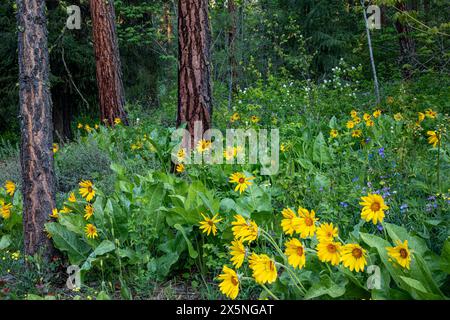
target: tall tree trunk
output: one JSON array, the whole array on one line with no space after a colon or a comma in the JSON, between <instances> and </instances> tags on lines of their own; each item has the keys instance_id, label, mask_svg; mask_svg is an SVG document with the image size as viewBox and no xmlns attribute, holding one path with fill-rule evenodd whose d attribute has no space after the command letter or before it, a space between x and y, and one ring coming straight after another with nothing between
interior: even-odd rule
<instances>
[{"instance_id":1,"label":"tall tree trunk","mask_svg":"<svg viewBox=\"0 0 450 320\"><path fill-rule=\"evenodd\" d=\"M228 6L229 20L228 41L228 49L229 71L229 90L228 105L228 109L231 110L232 98L233 93L237 93L237 72L236 49L236 40L237 24L236 5L234 0L228 0Z\"/></svg>"},{"instance_id":2,"label":"tall tree trunk","mask_svg":"<svg viewBox=\"0 0 450 320\"><path fill-rule=\"evenodd\" d=\"M372 71L374 83L374 88L376 100L377 105L380 104L381 99L380 101L379 85L378 81L376 68L374 58L372 44L370 30L368 20L366 13L366 7L364 1L365 0L361 0L361 4L363 9L363 14L364 18L367 37L369 52L370 56L370 60Z\"/></svg>"},{"instance_id":3,"label":"tall tree trunk","mask_svg":"<svg viewBox=\"0 0 450 320\"><path fill-rule=\"evenodd\" d=\"M21 135L21 157L22 179L23 209L24 246L26 255L33 255L40 252L45 258L49 258L52 253L52 246L44 230L44 225L47 221L55 205L55 182L52 146L53 141L52 110L52 104L49 86L49 60L45 8L45 0L17 0L19 71L19 92Z\"/></svg>"},{"instance_id":4,"label":"tall tree trunk","mask_svg":"<svg viewBox=\"0 0 450 320\"><path fill-rule=\"evenodd\" d=\"M122 79L121 63L115 24L114 0L90 0L90 8L92 21L93 37L95 51L96 65L96 73L98 86L101 120L113 126L115 118L119 118L127 125L127 115L124 109L125 101Z\"/></svg>"},{"instance_id":5,"label":"tall tree trunk","mask_svg":"<svg viewBox=\"0 0 450 320\"><path fill-rule=\"evenodd\" d=\"M400 57L399 61L402 69L402 75L405 80L411 79L413 73L415 52L415 43L410 33L410 29L407 24L402 22L400 18L397 18L395 22L395 27L397 31L399 40L400 52ZM397 1L395 4L395 8L402 13L408 11L406 5L405 1Z\"/></svg>"},{"instance_id":6,"label":"tall tree trunk","mask_svg":"<svg viewBox=\"0 0 450 320\"><path fill-rule=\"evenodd\" d=\"M187 122L187 127L191 135L191 144L196 142L192 139L194 136L194 122L199 121L203 124L203 132L211 127L212 103L212 92L210 76L211 63L210 56L211 36L208 15L208 0L179 0L178 5L179 62L178 77L179 86L178 107L177 126Z\"/></svg>"},{"instance_id":7,"label":"tall tree trunk","mask_svg":"<svg viewBox=\"0 0 450 320\"><path fill-rule=\"evenodd\" d=\"M164 7L164 26L165 24L167 43L169 44L171 43L172 35L172 24L171 19L170 8L169 4L165 4Z\"/></svg>"}]
</instances>

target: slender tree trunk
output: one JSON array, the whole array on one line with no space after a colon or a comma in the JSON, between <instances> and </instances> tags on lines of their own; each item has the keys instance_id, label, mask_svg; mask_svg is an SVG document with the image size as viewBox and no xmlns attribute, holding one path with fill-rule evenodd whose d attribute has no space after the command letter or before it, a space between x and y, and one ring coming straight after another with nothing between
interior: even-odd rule
<instances>
[{"instance_id":1,"label":"slender tree trunk","mask_svg":"<svg viewBox=\"0 0 450 320\"><path fill-rule=\"evenodd\" d=\"M122 79L121 63L115 24L114 0L90 0L90 8L92 21L93 37L95 51L96 65L96 72L99 94L100 112L101 120L112 126L116 118L120 118L127 125L127 115L124 109L125 101Z\"/></svg>"},{"instance_id":2,"label":"slender tree trunk","mask_svg":"<svg viewBox=\"0 0 450 320\"><path fill-rule=\"evenodd\" d=\"M410 34L410 29L407 24L402 22L398 17L395 22L395 27L397 31L399 40L400 52L400 63L402 71L402 75L405 80L408 80L412 77L414 65L415 49L415 43ZM395 8L400 12L408 12L406 5L403 1L396 1Z\"/></svg>"},{"instance_id":3,"label":"slender tree trunk","mask_svg":"<svg viewBox=\"0 0 450 320\"><path fill-rule=\"evenodd\" d=\"M187 127L191 135L191 143L196 142L192 139L194 136L194 123L199 120L203 126L203 132L211 127L212 105L212 92L210 76L211 63L210 56L211 36L208 15L208 0L179 0L178 5L178 23L179 45L179 71L178 69L179 92L177 126L187 122Z\"/></svg>"},{"instance_id":4,"label":"slender tree trunk","mask_svg":"<svg viewBox=\"0 0 450 320\"><path fill-rule=\"evenodd\" d=\"M237 75L236 47L236 38L237 26L236 5L234 0L228 0L228 10L230 22L229 26L228 37L228 49L229 71L229 90L228 105L228 109L231 110L232 98L233 93L237 93L237 81L236 83Z\"/></svg>"},{"instance_id":5,"label":"slender tree trunk","mask_svg":"<svg viewBox=\"0 0 450 320\"><path fill-rule=\"evenodd\" d=\"M171 19L170 8L169 4L165 4L164 7L164 21L166 32L167 43L169 44L171 43L172 35L172 26Z\"/></svg>"},{"instance_id":6,"label":"slender tree trunk","mask_svg":"<svg viewBox=\"0 0 450 320\"><path fill-rule=\"evenodd\" d=\"M55 205L55 182L52 146L53 141L52 110L52 104L49 86L49 60L45 8L45 0L17 0L19 71L19 92L21 135L21 157L22 179L23 209L24 246L26 255L33 255L38 252L48 259L52 253L52 246L44 230L44 225L47 221Z\"/></svg>"},{"instance_id":7,"label":"slender tree trunk","mask_svg":"<svg viewBox=\"0 0 450 320\"><path fill-rule=\"evenodd\" d=\"M364 18L368 44L369 49L370 59L373 77L374 83L374 88L376 99L376 103L380 105L380 98L379 85L378 81L376 68L374 58L372 45L370 31L367 17L366 12L366 8L364 2L364 0L361 0L361 4L363 9L363 14Z\"/></svg>"}]
</instances>

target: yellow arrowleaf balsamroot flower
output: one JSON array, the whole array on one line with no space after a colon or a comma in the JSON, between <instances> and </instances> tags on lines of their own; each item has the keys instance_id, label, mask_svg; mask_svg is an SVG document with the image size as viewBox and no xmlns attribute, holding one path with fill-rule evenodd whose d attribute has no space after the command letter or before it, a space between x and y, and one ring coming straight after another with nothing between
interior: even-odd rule
<instances>
[{"instance_id":1,"label":"yellow arrowleaf balsamroot flower","mask_svg":"<svg viewBox=\"0 0 450 320\"><path fill-rule=\"evenodd\" d=\"M251 120L252 123L258 123L260 120L261 119L257 116L253 115L250 120Z\"/></svg>"},{"instance_id":2,"label":"yellow arrowleaf balsamroot flower","mask_svg":"<svg viewBox=\"0 0 450 320\"><path fill-rule=\"evenodd\" d=\"M234 270L226 266L223 266L222 274L220 274L218 278L223 281L219 284L219 286L220 290L223 294L232 299L236 298L239 292L239 280L238 276Z\"/></svg>"},{"instance_id":3,"label":"yellow arrowleaf balsamroot flower","mask_svg":"<svg viewBox=\"0 0 450 320\"><path fill-rule=\"evenodd\" d=\"M82 129L83 128L83 124L79 123L78 123L77 127L78 129Z\"/></svg>"},{"instance_id":4,"label":"yellow arrowleaf balsamroot flower","mask_svg":"<svg viewBox=\"0 0 450 320\"><path fill-rule=\"evenodd\" d=\"M428 108L430 109L426 109L425 112L425 116L432 119L436 118L437 114L437 112L432 110L433 109Z\"/></svg>"},{"instance_id":5,"label":"yellow arrowleaf balsamroot flower","mask_svg":"<svg viewBox=\"0 0 450 320\"><path fill-rule=\"evenodd\" d=\"M341 260L344 266L351 271L355 270L357 272L362 272L367 264L366 255L366 251L360 245L356 244L348 244L343 246L341 250Z\"/></svg>"},{"instance_id":6,"label":"yellow arrowleaf balsamroot flower","mask_svg":"<svg viewBox=\"0 0 450 320\"><path fill-rule=\"evenodd\" d=\"M425 114L421 112L418 112L418 121L419 123L423 121L425 118Z\"/></svg>"},{"instance_id":7,"label":"yellow arrowleaf balsamroot flower","mask_svg":"<svg viewBox=\"0 0 450 320\"><path fill-rule=\"evenodd\" d=\"M350 120L346 123L346 127L349 129L350 129L354 128L355 124L355 122L351 120Z\"/></svg>"},{"instance_id":8,"label":"yellow arrowleaf balsamroot flower","mask_svg":"<svg viewBox=\"0 0 450 320\"><path fill-rule=\"evenodd\" d=\"M316 230L316 226L315 224L317 220L319 219L315 217L315 213L314 210L308 211L307 209L303 208L299 208L298 212L300 217L299 226L296 232L299 233L301 238L313 237Z\"/></svg>"},{"instance_id":9,"label":"yellow arrowleaf balsamroot flower","mask_svg":"<svg viewBox=\"0 0 450 320\"><path fill-rule=\"evenodd\" d=\"M2 200L0 200L0 214L5 220L10 218L11 214L11 212L12 204L8 203L6 203Z\"/></svg>"},{"instance_id":10,"label":"yellow arrowleaf balsamroot flower","mask_svg":"<svg viewBox=\"0 0 450 320\"><path fill-rule=\"evenodd\" d=\"M246 250L244 245L242 241L236 240L235 240L231 242L230 251L231 257L232 255L231 261L232 263L237 269L241 267L243 263L246 256Z\"/></svg>"},{"instance_id":11,"label":"yellow arrowleaf balsamroot flower","mask_svg":"<svg viewBox=\"0 0 450 320\"><path fill-rule=\"evenodd\" d=\"M341 257L341 244L338 242L332 242L327 241L323 242L319 242L317 246L317 255L320 261L325 262L329 262L333 265L338 265L340 261Z\"/></svg>"},{"instance_id":12,"label":"yellow arrowleaf balsamroot flower","mask_svg":"<svg viewBox=\"0 0 450 320\"><path fill-rule=\"evenodd\" d=\"M63 209L62 209L58 212L63 213L71 213L72 211L71 209L66 206L63 206Z\"/></svg>"},{"instance_id":13,"label":"yellow arrowleaf balsamroot flower","mask_svg":"<svg viewBox=\"0 0 450 320\"><path fill-rule=\"evenodd\" d=\"M199 153L202 153L210 149L211 145L211 141L209 140L201 139L203 140L198 141L197 146L196 148Z\"/></svg>"},{"instance_id":14,"label":"yellow arrowleaf balsamroot flower","mask_svg":"<svg viewBox=\"0 0 450 320\"><path fill-rule=\"evenodd\" d=\"M92 205L91 204L87 204L89 205L86 205L84 209L85 213L84 218L85 220L89 220L92 216L94 213L94 209Z\"/></svg>"},{"instance_id":15,"label":"yellow arrowleaf balsamroot flower","mask_svg":"<svg viewBox=\"0 0 450 320\"><path fill-rule=\"evenodd\" d=\"M381 116L382 111L379 109L378 109L374 111L373 114L374 118L377 118Z\"/></svg>"},{"instance_id":16,"label":"yellow arrowleaf balsamroot flower","mask_svg":"<svg viewBox=\"0 0 450 320\"><path fill-rule=\"evenodd\" d=\"M235 215L235 217L234 215L235 221L232 222L232 229L234 237L238 240L244 241L242 242L248 241L249 243L257 239L258 235L258 227L256 223L252 220L246 221L244 217L240 215Z\"/></svg>"},{"instance_id":17,"label":"yellow arrowleaf balsamroot flower","mask_svg":"<svg viewBox=\"0 0 450 320\"><path fill-rule=\"evenodd\" d=\"M185 161L186 156L186 152L185 148L180 148L177 153L177 158L178 162L182 163L183 162Z\"/></svg>"},{"instance_id":18,"label":"yellow arrowleaf balsamroot flower","mask_svg":"<svg viewBox=\"0 0 450 320\"><path fill-rule=\"evenodd\" d=\"M285 243L285 253L288 258L288 263L294 267L295 268L297 268L302 269L306 263L305 250L302 244L298 239L294 238Z\"/></svg>"},{"instance_id":19,"label":"yellow arrowleaf balsamroot flower","mask_svg":"<svg viewBox=\"0 0 450 320\"><path fill-rule=\"evenodd\" d=\"M93 130L87 123L84 128L85 128L85 130L89 133Z\"/></svg>"},{"instance_id":20,"label":"yellow arrowleaf balsamroot flower","mask_svg":"<svg viewBox=\"0 0 450 320\"><path fill-rule=\"evenodd\" d=\"M68 199L69 202L74 203L77 201L76 197L74 192L71 192Z\"/></svg>"},{"instance_id":21,"label":"yellow arrowleaf balsamroot flower","mask_svg":"<svg viewBox=\"0 0 450 320\"><path fill-rule=\"evenodd\" d=\"M353 118L353 123L354 121L355 125L360 123L361 121L362 120L358 117L354 117L356 118Z\"/></svg>"},{"instance_id":22,"label":"yellow arrowleaf balsamroot flower","mask_svg":"<svg viewBox=\"0 0 450 320\"><path fill-rule=\"evenodd\" d=\"M5 185L6 193L12 197L14 194L16 189L16 185L12 181L8 180L5 183Z\"/></svg>"},{"instance_id":23,"label":"yellow arrowleaf balsamroot flower","mask_svg":"<svg viewBox=\"0 0 450 320\"><path fill-rule=\"evenodd\" d=\"M59 150L59 145L55 143L53 143L52 150L55 155Z\"/></svg>"},{"instance_id":24,"label":"yellow arrowleaf balsamroot flower","mask_svg":"<svg viewBox=\"0 0 450 320\"><path fill-rule=\"evenodd\" d=\"M252 274L256 282L260 284L273 283L277 278L277 270L274 261L265 254L259 255L253 252L249 259L249 267L253 272Z\"/></svg>"},{"instance_id":25,"label":"yellow arrowleaf balsamroot flower","mask_svg":"<svg viewBox=\"0 0 450 320\"><path fill-rule=\"evenodd\" d=\"M52 210L52 214L51 212L50 217L55 218L55 219L59 218L59 215L58 210L59 209L55 208Z\"/></svg>"},{"instance_id":26,"label":"yellow arrowleaf balsamroot flower","mask_svg":"<svg viewBox=\"0 0 450 320\"><path fill-rule=\"evenodd\" d=\"M88 238L92 238L93 239L98 237L98 235L97 228L92 224L87 224L85 228L85 233Z\"/></svg>"},{"instance_id":27,"label":"yellow arrowleaf balsamroot flower","mask_svg":"<svg viewBox=\"0 0 450 320\"><path fill-rule=\"evenodd\" d=\"M236 112L230 117L230 121L233 122L238 121L240 118L239 114Z\"/></svg>"},{"instance_id":28,"label":"yellow arrowleaf balsamroot flower","mask_svg":"<svg viewBox=\"0 0 450 320\"><path fill-rule=\"evenodd\" d=\"M439 133L436 131L427 131L428 139L428 143L433 145L433 146L435 149L438 144L440 145L440 133Z\"/></svg>"},{"instance_id":29,"label":"yellow arrowleaf balsamroot flower","mask_svg":"<svg viewBox=\"0 0 450 320\"><path fill-rule=\"evenodd\" d=\"M400 121L404 118L403 117L401 113L398 113L394 114L394 120L396 121Z\"/></svg>"},{"instance_id":30,"label":"yellow arrowleaf balsamroot flower","mask_svg":"<svg viewBox=\"0 0 450 320\"><path fill-rule=\"evenodd\" d=\"M122 120L121 119L117 117L117 118L114 119L115 126L116 125L118 125L122 123Z\"/></svg>"},{"instance_id":31,"label":"yellow arrowleaf balsamroot flower","mask_svg":"<svg viewBox=\"0 0 450 320\"><path fill-rule=\"evenodd\" d=\"M369 120L365 122L366 126L369 127L373 127L375 123L374 122L373 120Z\"/></svg>"},{"instance_id":32,"label":"yellow arrowleaf balsamroot flower","mask_svg":"<svg viewBox=\"0 0 450 320\"><path fill-rule=\"evenodd\" d=\"M89 202L93 199L96 193L94 189L94 187L93 183L89 180L83 180L83 181L79 183L80 188L79 191L80 195L84 198Z\"/></svg>"},{"instance_id":33,"label":"yellow arrowleaf balsamroot flower","mask_svg":"<svg viewBox=\"0 0 450 320\"><path fill-rule=\"evenodd\" d=\"M254 176L248 177L243 173L239 172L236 173L233 173L229 178L229 182L231 183L235 183L237 184L234 190L239 192L241 193L245 191L252 183L250 180L254 179Z\"/></svg>"},{"instance_id":34,"label":"yellow arrowleaf balsamroot flower","mask_svg":"<svg viewBox=\"0 0 450 320\"><path fill-rule=\"evenodd\" d=\"M175 170L176 168L176 172L181 173L185 171L185 167L183 163L179 163L181 164L177 164Z\"/></svg>"},{"instance_id":35,"label":"yellow arrowleaf balsamroot flower","mask_svg":"<svg viewBox=\"0 0 450 320\"><path fill-rule=\"evenodd\" d=\"M411 253L409 248L408 247L408 241L406 240L402 243L401 241L397 240L396 242L397 246L393 247L386 247L389 256L397 261L398 264L404 268L407 268L409 271L411 260Z\"/></svg>"},{"instance_id":36,"label":"yellow arrowleaf balsamroot flower","mask_svg":"<svg viewBox=\"0 0 450 320\"><path fill-rule=\"evenodd\" d=\"M222 218L218 220L218 216L219 214L214 215L212 218L206 217L202 212L201 214L204 220L202 221L200 221L200 231L201 229L203 233L207 233L208 237L211 232L212 232L214 236L216 235L217 231L217 229L216 224L222 220Z\"/></svg>"},{"instance_id":37,"label":"yellow arrowleaf balsamroot flower","mask_svg":"<svg viewBox=\"0 0 450 320\"><path fill-rule=\"evenodd\" d=\"M336 138L339 134L337 130L336 129L332 129L330 132L331 139L332 138Z\"/></svg>"},{"instance_id":38,"label":"yellow arrowleaf balsamroot flower","mask_svg":"<svg viewBox=\"0 0 450 320\"><path fill-rule=\"evenodd\" d=\"M361 214L361 218L367 222L372 221L373 225L383 221L385 215L384 211L390 208L385 204L384 200L381 195L375 194L369 194L360 198L364 201L359 204L363 206Z\"/></svg>"},{"instance_id":39,"label":"yellow arrowleaf balsamroot flower","mask_svg":"<svg viewBox=\"0 0 450 320\"><path fill-rule=\"evenodd\" d=\"M283 229L283 232L288 235L292 235L295 230L298 234L300 231L300 225L301 219L297 216L293 210L289 208L286 208L282 210L282 214L284 218L281 222L281 225Z\"/></svg>"},{"instance_id":40,"label":"yellow arrowleaf balsamroot flower","mask_svg":"<svg viewBox=\"0 0 450 320\"><path fill-rule=\"evenodd\" d=\"M364 121L367 121L371 119L371 115L367 113L364 113L363 117Z\"/></svg>"},{"instance_id":41,"label":"yellow arrowleaf balsamroot flower","mask_svg":"<svg viewBox=\"0 0 450 320\"><path fill-rule=\"evenodd\" d=\"M319 242L329 241L333 241L338 235L338 228L334 227L332 223L323 223L317 228L316 235Z\"/></svg>"},{"instance_id":42,"label":"yellow arrowleaf balsamroot flower","mask_svg":"<svg viewBox=\"0 0 450 320\"><path fill-rule=\"evenodd\" d=\"M352 118L356 118L358 116L358 112L356 110L352 110L350 113L350 114Z\"/></svg>"},{"instance_id":43,"label":"yellow arrowleaf balsamroot flower","mask_svg":"<svg viewBox=\"0 0 450 320\"><path fill-rule=\"evenodd\" d=\"M236 153L235 148L234 148L230 146L228 146L224 152L223 150L223 154L226 160L228 160L228 161L233 159L234 158Z\"/></svg>"},{"instance_id":44,"label":"yellow arrowleaf balsamroot flower","mask_svg":"<svg viewBox=\"0 0 450 320\"><path fill-rule=\"evenodd\" d=\"M358 129L354 130L352 132L352 137L358 138L362 136L362 130Z\"/></svg>"}]
</instances>

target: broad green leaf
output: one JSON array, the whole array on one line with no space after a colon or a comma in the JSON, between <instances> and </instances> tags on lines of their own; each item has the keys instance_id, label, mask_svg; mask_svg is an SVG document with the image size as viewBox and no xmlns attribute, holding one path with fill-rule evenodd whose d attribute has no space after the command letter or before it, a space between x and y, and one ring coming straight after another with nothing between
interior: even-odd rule
<instances>
[{"instance_id":1,"label":"broad green leaf","mask_svg":"<svg viewBox=\"0 0 450 320\"><path fill-rule=\"evenodd\" d=\"M176 229L179 231L180 231L184 238L188 247L189 254L192 259L196 259L198 257L198 253L193 247L191 242L188 238L184 229L180 224L175 224L174 227Z\"/></svg>"},{"instance_id":2,"label":"broad green leaf","mask_svg":"<svg viewBox=\"0 0 450 320\"><path fill-rule=\"evenodd\" d=\"M69 259L71 264L75 264L77 265L86 260L91 249L87 243L80 239L78 235L68 230L63 226L58 223L52 222L45 225L46 229L51 235L54 243L56 247L61 251L67 252Z\"/></svg>"},{"instance_id":3,"label":"broad green leaf","mask_svg":"<svg viewBox=\"0 0 450 320\"><path fill-rule=\"evenodd\" d=\"M10 235L3 235L1 239L0 240L0 250L3 250L7 248L11 244L11 240Z\"/></svg>"},{"instance_id":4,"label":"broad green leaf","mask_svg":"<svg viewBox=\"0 0 450 320\"><path fill-rule=\"evenodd\" d=\"M82 266L80 270L89 270L91 267L93 262L97 260L101 256L114 250L115 250L115 246L114 243L108 240L103 240L100 244L89 256Z\"/></svg>"},{"instance_id":5,"label":"broad green leaf","mask_svg":"<svg viewBox=\"0 0 450 320\"><path fill-rule=\"evenodd\" d=\"M444 243L442 250L441 257L441 261L440 265L442 270L448 274L450 274L450 238L448 238Z\"/></svg>"}]
</instances>

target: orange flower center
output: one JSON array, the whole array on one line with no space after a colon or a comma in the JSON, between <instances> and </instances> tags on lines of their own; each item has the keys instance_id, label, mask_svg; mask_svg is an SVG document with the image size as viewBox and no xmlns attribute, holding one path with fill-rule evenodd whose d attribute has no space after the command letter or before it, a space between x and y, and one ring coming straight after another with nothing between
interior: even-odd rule
<instances>
[{"instance_id":1,"label":"orange flower center","mask_svg":"<svg viewBox=\"0 0 450 320\"><path fill-rule=\"evenodd\" d=\"M308 217L306 217L305 220L305 224L308 226L312 226L314 223L312 218Z\"/></svg>"},{"instance_id":2,"label":"orange flower center","mask_svg":"<svg viewBox=\"0 0 450 320\"><path fill-rule=\"evenodd\" d=\"M239 282L238 281L237 277L233 276L231 278L231 283L235 286L237 286Z\"/></svg>"},{"instance_id":3,"label":"orange flower center","mask_svg":"<svg viewBox=\"0 0 450 320\"><path fill-rule=\"evenodd\" d=\"M93 188L90 186L87 188L89 193L92 193L93 192Z\"/></svg>"},{"instance_id":4,"label":"orange flower center","mask_svg":"<svg viewBox=\"0 0 450 320\"><path fill-rule=\"evenodd\" d=\"M303 248L304 247L297 247L297 255L302 256L303 256L304 251Z\"/></svg>"},{"instance_id":5,"label":"orange flower center","mask_svg":"<svg viewBox=\"0 0 450 320\"><path fill-rule=\"evenodd\" d=\"M400 256L404 259L408 257L408 253L406 249L402 248L401 248L399 252L400 252Z\"/></svg>"},{"instance_id":6,"label":"orange flower center","mask_svg":"<svg viewBox=\"0 0 450 320\"><path fill-rule=\"evenodd\" d=\"M330 243L330 244L327 245L327 248L330 253L334 253L338 250L337 249L335 245Z\"/></svg>"},{"instance_id":7,"label":"orange flower center","mask_svg":"<svg viewBox=\"0 0 450 320\"><path fill-rule=\"evenodd\" d=\"M269 261L269 269L270 271L274 271L275 270L275 266L273 261Z\"/></svg>"},{"instance_id":8,"label":"orange flower center","mask_svg":"<svg viewBox=\"0 0 450 320\"><path fill-rule=\"evenodd\" d=\"M209 226L213 226L214 224L215 223L211 220L207 220L209 221L207 222Z\"/></svg>"},{"instance_id":9,"label":"orange flower center","mask_svg":"<svg viewBox=\"0 0 450 320\"><path fill-rule=\"evenodd\" d=\"M371 207L371 210L375 212L380 210L381 206L380 204L381 203L376 202L372 203L370 209Z\"/></svg>"},{"instance_id":10,"label":"orange flower center","mask_svg":"<svg viewBox=\"0 0 450 320\"><path fill-rule=\"evenodd\" d=\"M356 259L361 258L363 254L362 250L358 248L354 248L352 251L353 258L354 256Z\"/></svg>"},{"instance_id":11,"label":"orange flower center","mask_svg":"<svg viewBox=\"0 0 450 320\"><path fill-rule=\"evenodd\" d=\"M245 178L241 177L242 178L238 178L240 179L238 180L240 184L244 184L245 182Z\"/></svg>"}]
</instances>

